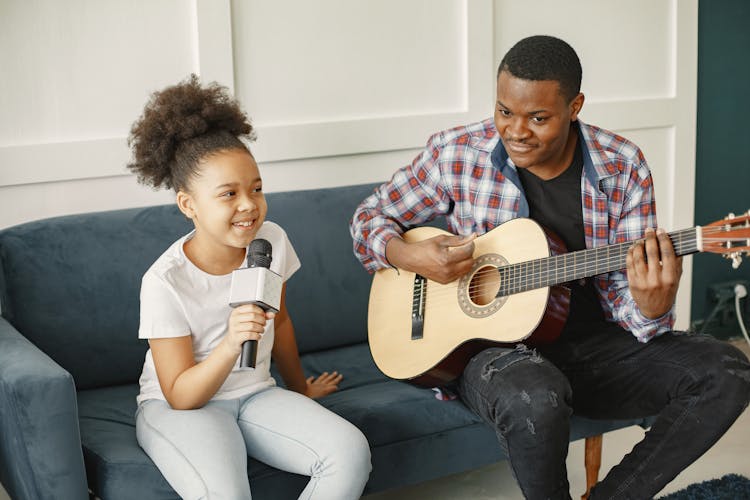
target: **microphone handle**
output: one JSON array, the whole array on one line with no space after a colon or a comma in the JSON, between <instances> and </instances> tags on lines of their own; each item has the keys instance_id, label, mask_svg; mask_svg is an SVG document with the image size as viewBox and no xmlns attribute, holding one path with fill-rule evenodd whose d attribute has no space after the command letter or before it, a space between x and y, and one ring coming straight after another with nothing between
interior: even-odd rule
<instances>
[{"instance_id":1,"label":"microphone handle","mask_svg":"<svg viewBox=\"0 0 750 500\"><path fill-rule=\"evenodd\" d=\"M242 343L242 350L240 360L240 367L245 368L255 368L258 348L258 340L249 340Z\"/></svg>"}]
</instances>

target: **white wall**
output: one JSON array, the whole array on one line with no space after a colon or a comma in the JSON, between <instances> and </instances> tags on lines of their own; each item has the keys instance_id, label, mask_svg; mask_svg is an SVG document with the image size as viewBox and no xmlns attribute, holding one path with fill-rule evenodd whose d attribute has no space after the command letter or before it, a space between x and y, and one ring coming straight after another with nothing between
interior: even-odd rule
<instances>
[{"instance_id":1,"label":"white wall","mask_svg":"<svg viewBox=\"0 0 750 500\"><path fill-rule=\"evenodd\" d=\"M317 0L132 0L0 0L0 175L0 228L53 215L166 203L173 199L170 192L153 192L137 183L125 168L129 155L125 139L149 94L194 72L231 87L255 122L259 138L254 147L268 192L381 181L412 158L432 132L492 115L496 64L508 48L522 36L543 33L561 36L577 49L584 68L583 90L587 97L581 119L622 133L641 145L653 169L661 225L670 229L688 228L693 222L697 45L697 0L582 0L563 2L552 0ZM679 326L688 326L691 263L686 262L679 300Z\"/></svg>"}]
</instances>

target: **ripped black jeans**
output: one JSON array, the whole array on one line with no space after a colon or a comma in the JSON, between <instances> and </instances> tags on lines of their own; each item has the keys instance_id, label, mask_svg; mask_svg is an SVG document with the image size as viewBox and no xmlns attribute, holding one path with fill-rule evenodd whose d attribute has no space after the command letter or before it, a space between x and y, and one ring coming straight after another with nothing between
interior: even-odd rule
<instances>
[{"instance_id":1,"label":"ripped black jeans","mask_svg":"<svg viewBox=\"0 0 750 500\"><path fill-rule=\"evenodd\" d=\"M644 344L615 324L593 332L565 334L553 344L537 351L525 347L488 349L473 357L458 382L458 392L464 403L494 427L498 440L509 458L513 473L525 497L531 499L570 499L565 461L569 437L569 417L573 413L596 419L622 419L658 416L642 441L592 490L591 499L650 499L718 440L747 406L750 395L750 364L743 353L729 344L704 335L667 333Z\"/></svg>"}]
</instances>

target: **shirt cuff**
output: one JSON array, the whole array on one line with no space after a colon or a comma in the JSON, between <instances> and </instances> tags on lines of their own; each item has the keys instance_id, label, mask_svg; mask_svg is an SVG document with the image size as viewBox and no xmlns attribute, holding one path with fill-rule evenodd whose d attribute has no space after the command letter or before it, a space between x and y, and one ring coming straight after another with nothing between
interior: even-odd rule
<instances>
[{"instance_id":1,"label":"shirt cuff","mask_svg":"<svg viewBox=\"0 0 750 500\"><path fill-rule=\"evenodd\" d=\"M634 307L631 321L631 333L637 338L639 342L647 342L653 338L658 336L671 330L672 326L672 320L673 310L671 309L658 318L652 319L645 317L637 307Z\"/></svg>"},{"instance_id":2,"label":"shirt cuff","mask_svg":"<svg viewBox=\"0 0 750 500\"><path fill-rule=\"evenodd\" d=\"M400 237L400 233L393 228L384 226L373 231L370 236L370 254L372 258L372 261L368 263L368 270L374 271L385 268L393 267L386 257L386 248L389 241L395 237Z\"/></svg>"}]
</instances>

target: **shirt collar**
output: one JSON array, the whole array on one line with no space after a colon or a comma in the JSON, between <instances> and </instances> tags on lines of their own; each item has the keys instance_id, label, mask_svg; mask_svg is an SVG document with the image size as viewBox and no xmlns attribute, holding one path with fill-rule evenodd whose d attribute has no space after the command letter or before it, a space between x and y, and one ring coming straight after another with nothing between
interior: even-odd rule
<instances>
[{"instance_id":1,"label":"shirt collar","mask_svg":"<svg viewBox=\"0 0 750 500\"><path fill-rule=\"evenodd\" d=\"M495 126L493 118L488 118L481 122L482 129L480 134L471 134L470 136L471 146L475 149L492 154L498 144L501 144L498 133Z\"/></svg>"},{"instance_id":2,"label":"shirt collar","mask_svg":"<svg viewBox=\"0 0 750 500\"><path fill-rule=\"evenodd\" d=\"M609 161L607 155L595 139L593 128L577 119L579 137L582 139L581 144L583 156L583 171L585 176L591 180L594 185L598 185L598 182L602 179L619 174L616 166ZM506 151L502 142L499 138L499 132L495 134L498 139L492 151L491 156L492 163L495 168L498 168L503 175L508 176L509 170L515 171L516 168Z\"/></svg>"},{"instance_id":3,"label":"shirt collar","mask_svg":"<svg viewBox=\"0 0 750 500\"><path fill-rule=\"evenodd\" d=\"M584 168L588 167L587 174L592 179L600 180L617 175L619 171L618 167L611 161L595 136L597 128L586 124L578 120L580 135L583 139L584 151Z\"/></svg>"}]
</instances>

